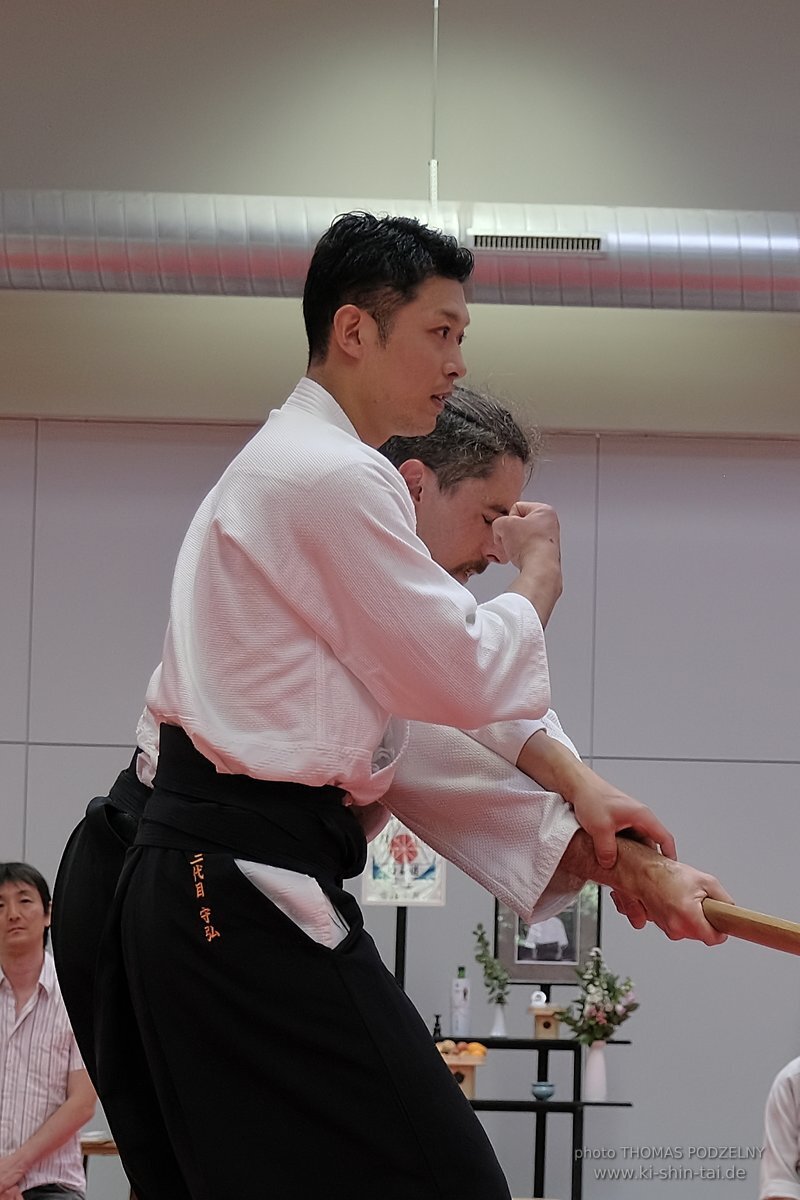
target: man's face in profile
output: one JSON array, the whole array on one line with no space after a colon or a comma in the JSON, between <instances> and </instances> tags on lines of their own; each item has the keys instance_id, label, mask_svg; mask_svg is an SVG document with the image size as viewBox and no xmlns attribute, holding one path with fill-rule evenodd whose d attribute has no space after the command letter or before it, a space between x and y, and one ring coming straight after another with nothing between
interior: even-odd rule
<instances>
[{"instance_id":1,"label":"man's face in profile","mask_svg":"<svg viewBox=\"0 0 800 1200\"><path fill-rule=\"evenodd\" d=\"M488 475L482 478L468 478L445 490L441 489L435 473L418 460L411 460L398 468L405 479L415 504L418 536L425 542L433 559L460 582L465 584L472 575L481 573L492 562L506 562L505 556L493 537L492 524L498 516L507 515L520 496L525 480L526 468L518 457L508 455L498 456Z\"/></svg>"},{"instance_id":2,"label":"man's face in profile","mask_svg":"<svg viewBox=\"0 0 800 1200\"><path fill-rule=\"evenodd\" d=\"M366 312L361 313L357 361L360 389L370 399L369 444L378 445L392 435L421 436L431 432L455 384L465 373L461 344L469 318L462 285L453 280L433 276L420 285L413 299L399 306L391 317L386 336L382 337L376 321Z\"/></svg>"}]
</instances>

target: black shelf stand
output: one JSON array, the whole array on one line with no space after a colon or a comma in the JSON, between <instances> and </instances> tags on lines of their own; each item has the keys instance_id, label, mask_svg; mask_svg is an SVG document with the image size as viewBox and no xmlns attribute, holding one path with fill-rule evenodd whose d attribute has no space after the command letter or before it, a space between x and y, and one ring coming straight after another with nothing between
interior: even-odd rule
<instances>
[{"instance_id":1,"label":"black shelf stand","mask_svg":"<svg viewBox=\"0 0 800 1200\"><path fill-rule=\"evenodd\" d=\"M547 1122L549 1114L568 1113L572 1118L571 1200L582 1200L583 1188L583 1160L579 1152L583 1145L585 1110L593 1108L632 1107L632 1103L619 1101L591 1102L581 1100L582 1082L582 1044L573 1039L537 1039L507 1037L497 1038L474 1038L483 1043L488 1049L537 1051L537 1081L548 1080L549 1056L551 1051L571 1052L573 1056L572 1101L551 1101L486 1099L474 1098L470 1102L474 1110L490 1112L529 1112L535 1114L533 1196L545 1196L545 1175L547 1136ZM612 1038L607 1045L630 1045L630 1040Z\"/></svg>"}]
</instances>

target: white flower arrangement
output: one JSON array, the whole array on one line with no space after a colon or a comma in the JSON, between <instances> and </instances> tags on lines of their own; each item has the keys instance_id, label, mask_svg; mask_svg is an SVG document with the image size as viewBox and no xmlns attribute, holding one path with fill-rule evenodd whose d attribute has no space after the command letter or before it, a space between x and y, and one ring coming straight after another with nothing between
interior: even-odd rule
<instances>
[{"instance_id":1,"label":"white flower arrangement","mask_svg":"<svg viewBox=\"0 0 800 1200\"><path fill-rule=\"evenodd\" d=\"M576 969L581 993L569 1008L561 1010L556 1014L574 1033L578 1041L586 1045L605 1040L639 1007L630 977L622 980L609 971L604 962L601 950L596 947L591 950L585 966Z\"/></svg>"}]
</instances>

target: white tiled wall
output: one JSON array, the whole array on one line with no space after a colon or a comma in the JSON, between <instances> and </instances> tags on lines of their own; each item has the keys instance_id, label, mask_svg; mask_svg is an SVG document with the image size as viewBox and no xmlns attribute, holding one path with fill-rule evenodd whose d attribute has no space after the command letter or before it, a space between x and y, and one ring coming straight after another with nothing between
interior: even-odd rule
<instances>
[{"instance_id":1,"label":"white tiled wall","mask_svg":"<svg viewBox=\"0 0 800 1200\"><path fill-rule=\"evenodd\" d=\"M652 439L604 440L601 446L598 535L597 653L594 754L607 757L635 755L664 758L798 760L800 642L796 633L800 608L800 528L800 456L797 443L762 442L750 443Z\"/></svg>"},{"instance_id":2,"label":"white tiled wall","mask_svg":"<svg viewBox=\"0 0 800 1200\"><path fill-rule=\"evenodd\" d=\"M18 860L23 853L26 785L26 747L22 744L7 744L0 744L0 776L2 783L0 790L0 824L3 857L7 860Z\"/></svg>"},{"instance_id":3,"label":"white tiled wall","mask_svg":"<svg viewBox=\"0 0 800 1200\"><path fill-rule=\"evenodd\" d=\"M30 647L30 604L32 564L35 460L35 425L31 422L3 421L0 441L0 607L0 741L24 742L27 735L28 710L27 706Z\"/></svg>"},{"instance_id":4,"label":"white tiled wall","mask_svg":"<svg viewBox=\"0 0 800 1200\"><path fill-rule=\"evenodd\" d=\"M554 503L562 520L565 592L548 630L555 705L582 752L608 777L652 804L676 831L683 858L718 873L740 903L792 916L800 911L795 881L796 801L800 779L800 644L795 629L800 603L800 443L564 435L552 438L526 495ZM3 858L27 857L52 879L66 835L92 795L105 791L129 755L146 680L159 657L172 565L191 512L251 431L243 426L0 421L0 809ZM609 1061L612 1091L635 1106L587 1118L586 1140L591 1145L757 1143L766 1087L778 1067L797 1052L800 1024L795 959L732 941L718 950L670 943L653 928L637 934L608 912L602 937L613 969L634 975L643 1004L628 1028L634 1043ZM451 870L446 907L409 913L407 987L427 1022L447 1010L448 982L457 963L471 961L473 925L492 921L492 902L474 883ZM532 1126L528 1118L492 1115L485 1118L516 1195L531 1191ZM505 1053L485 1067L485 1090L496 1095L525 1095L534 1067L526 1057ZM568 1195L566 1119L553 1117L547 1194ZM89 1200L120 1200L126 1193L119 1167L99 1162L90 1169ZM389 909L367 909L367 919L387 960L393 957L394 917ZM704 1183L707 1200L753 1200L755 1176L742 1183ZM510 1032L527 1034L527 990L519 988L509 1008ZM587 1167L586 1200L639 1199L592 1180ZM499 568L474 583L481 597L501 590L504 572ZM649 1200L676 1200L678 1183L648 1183ZM474 966L476 1027L488 1017Z\"/></svg>"},{"instance_id":5,"label":"white tiled wall","mask_svg":"<svg viewBox=\"0 0 800 1200\"><path fill-rule=\"evenodd\" d=\"M172 570L181 539L194 510L248 434L242 427L60 423L44 422L40 428L36 498L36 553L33 596L34 636L31 678L31 735L34 741L98 744L131 742L148 678L160 658Z\"/></svg>"}]
</instances>

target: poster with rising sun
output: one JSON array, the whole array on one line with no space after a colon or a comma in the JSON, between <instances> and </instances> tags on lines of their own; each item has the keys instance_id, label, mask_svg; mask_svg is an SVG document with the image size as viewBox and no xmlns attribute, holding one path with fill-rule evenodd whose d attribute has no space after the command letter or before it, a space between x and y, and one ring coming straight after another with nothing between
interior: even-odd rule
<instances>
[{"instance_id":1,"label":"poster with rising sun","mask_svg":"<svg viewBox=\"0 0 800 1200\"><path fill-rule=\"evenodd\" d=\"M445 904L445 860L395 817L391 817L383 831L369 844L367 862L363 876L362 903L397 906L416 905L441 906Z\"/></svg>"}]
</instances>

